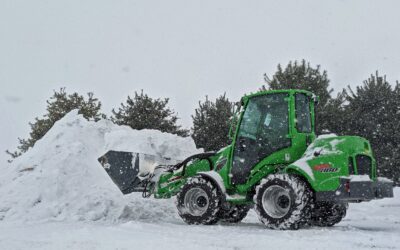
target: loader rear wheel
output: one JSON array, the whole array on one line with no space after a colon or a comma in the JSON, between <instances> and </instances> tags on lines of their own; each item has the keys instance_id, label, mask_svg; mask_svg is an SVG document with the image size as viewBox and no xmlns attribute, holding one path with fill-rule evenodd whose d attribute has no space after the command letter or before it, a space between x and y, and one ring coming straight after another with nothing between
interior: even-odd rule
<instances>
[{"instance_id":1,"label":"loader rear wheel","mask_svg":"<svg viewBox=\"0 0 400 250\"><path fill-rule=\"evenodd\" d=\"M250 210L251 206L247 205L233 205L228 211L222 210L221 209L219 217L222 222L233 223L237 223L242 221L247 215L249 210Z\"/></svg>"},{"instance_id":2,"label":"loader rear wheel","mask_svg":"<svg viewBox=\"0 0 400 250\"><path fill-rule=\"evenodd\" d=\"M311 219L310 224L314 226L325 227L330 227L338 223L346 216L346 212L348 207L348 203L343 203L323 202L317 202L314 207Z\"/></svg>"},{"instance_id":3,"label":"loader rear wheel","mask_svg":"<svg viewBox=\"0 0 400 250\"><path fill-rule=\"evenodd\" d=\"M178 194L176 202L178 213L185 222L189 224L200 224L209 225L214 224L218 222L218 215L220 208L221 196L217 188L213 183L199 176L196 176L189 179Z\"/></svg>"},{"instance_id":4,"label":"loader rear wheel","mask_svg":"<svg viewBox=\"0 0 400 250\"><path fill-rule=\"evenodd\" d=\"M285 230L290 229L297 229L309 222L313 205L313 197L312 192L307 183L297 176L285 174L273 174L264 179L256 188L256 193L254 197L255 209L262 223L264 223L268 228Z\"/></svg>"}]
</instances>

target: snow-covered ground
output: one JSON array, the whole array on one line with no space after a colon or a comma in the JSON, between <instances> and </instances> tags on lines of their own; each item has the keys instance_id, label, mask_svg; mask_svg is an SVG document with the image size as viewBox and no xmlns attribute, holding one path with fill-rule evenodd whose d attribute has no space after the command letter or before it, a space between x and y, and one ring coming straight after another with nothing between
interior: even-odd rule
<instances>
[{"instance_id":1,"label":"snow-covered ground","mask_svg":"<svg viewBox=\"0 0 400 250\"><path fill-rule=\"evenodd\" d=\"M154 205L149 213L152 217L145 216L129 221L118 223L90 222L50 222L22 224L7 222L0 222L0 249L142 249L300 249L400 249L400 188L396 188L395 193L395 198L350 205L348 216L339 224L330 228L312 228L295 231L281 231L269 230L259 223L254 212L250 213L248 217L241 223L236 225L221 224L213 226L200 226L186 225L173 213L174 207L172 200L160 201L148 200L149 204ZM148 209L152 206L142 206L138 202L137 210ZM142 198L137 195L129 198L134 200Z\"/></svg>"},{"instance_id":2,"label":"snow-covered ground","mask_svg":"<svg viewBox=\"0 0 400 250\"><path fill-rule=\"evenodd\" d=\"M149 130L136 131L126 127L117 126L107 121L89 122L73 112L58 122L34 148L16 160L12 165L4 167L0 179L0 249L182 249L364 249L368 248L381 249L400 249L400 188L395 189L395 198L350 205L347 217L339 224L330 228L308 228L296 231L277 231L265 229L252 211L243 222L235 225L221 224L210 226L196 226L184 224L177 214L173 199L167 200L143 199L139 193L123 196L97 161L98 157L111 149L124 150L165 156L180 159L199 151L191 139Z\"/></svg>"}]
</instances>

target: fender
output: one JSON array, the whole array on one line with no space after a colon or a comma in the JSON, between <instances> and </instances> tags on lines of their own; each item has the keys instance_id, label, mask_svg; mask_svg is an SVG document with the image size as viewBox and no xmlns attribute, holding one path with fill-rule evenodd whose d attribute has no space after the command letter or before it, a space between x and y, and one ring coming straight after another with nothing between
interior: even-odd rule
<instances>
[{"instance_id":1,"label":"fender","mask_svg":"<svg viewBox=\"0 0 400 250\"><path fill-rule=\"evenodd\" d=\"M284 172L289 173L293 173L298 175L301 176L306 179L313 189L315 189L314 184L315 186L315 178L311 168L307 169L308 168L301 167L294 165L290 165L284 169Z\"/></svg>"},{"instance_id":2,"label":"fender","mask_svg":"<svg viewBox=\"0 0 400 250\"><path fill-rule=\"evenodd\" d=\"M201 176L209 179L215 184L217 188L221 193L223 196L224 198L226 195L226 189L222 178L217 172L213 171L208 171L206 172L198 172L197 174Z\"/></svg>"},{"instance_id":3,"label":"fender","mask_svg":"<svg viewBox=\"0 0 400 250\"><path fill-rule=\"evenodd\" d=\"M224 209L229 209L229 203L227 202L227 198L226 189L222 178L217 172L213 171L209 171L205 172L198 172L197 174L203 177L208 179L215 184L218 190L221 194L221 204Z\"/></svg>"}]
</instances>

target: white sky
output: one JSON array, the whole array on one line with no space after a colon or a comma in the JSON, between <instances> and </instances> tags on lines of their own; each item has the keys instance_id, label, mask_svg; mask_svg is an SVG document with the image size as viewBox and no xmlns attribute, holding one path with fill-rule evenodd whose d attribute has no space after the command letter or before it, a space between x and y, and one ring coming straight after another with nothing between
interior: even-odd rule
<instances>
[{"instance_id":1,"label":"white sky","mask_svg":"<svg viewBox=\"0 0 400 250\"><path fill-rule=\"evenodd\" d=\"M212 99L225 92L233 100L239 99L242 94L257 90L263 82L263 73L273 74L278 63L286 64L290 60L300 60L304 58L314 65L319 64L328 71L332 86L337 90L347 85L356 86L377 70L387 75L390 82L400 78L400 1L374 1L368 0L350 1L235 1L231 0L215 1L135 1L129 0L91 1L36 1L0 0L0 133L0 151L17 146L17 136L26 137L29 130L28 122L43 114L46 105L45 100L51 95L53 90L65 86L69 92L75 91L84 92L93 91L101 100L106 113L124 101L127 95L142 89L154 97L169 97L171 106L181 117L181 125L191 127L191 115L197 106L198 101L208 94ZM0 152L0 162L7 157Z\"/></svg>"}]
</instances>

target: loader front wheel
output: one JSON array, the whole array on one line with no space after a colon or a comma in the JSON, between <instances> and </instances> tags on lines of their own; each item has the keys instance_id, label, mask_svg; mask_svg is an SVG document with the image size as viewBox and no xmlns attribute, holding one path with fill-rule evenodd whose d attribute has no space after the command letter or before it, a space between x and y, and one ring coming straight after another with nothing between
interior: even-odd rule
<instances>
[{"instance_id":1,"label":"loader front wheel","mask_svg":"<svg viewBox=\"0 0 400 250\"><path fill-rule=\"evenodd\" d=\"M297 176L286 174L272 174L263 180L256 188L256 193L254 197L255 209L262 223L264 223L268 228L285 230L290 229L296 229L308 223L311 217L311 212L313 205L313 197L312 192L306 182Z\"/></svg>"},{"instance_id":2,"label":"loader front wheel","mask_svg":"<svg viewBox=\"0 0 400 250\"><path fill-rule=\"evenodd\" d=\"M184 184L180 192L178 193L176 203L179 215L186 223L191 224L200 224L209 225L214 224L218 222L218 215L220 208L221 196L217 188L212 182L199 176L196 176L189 179L186 184Z\"/></svg>"}]
</instances>

